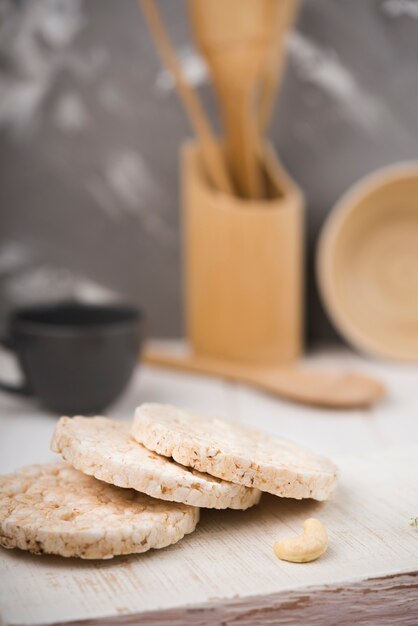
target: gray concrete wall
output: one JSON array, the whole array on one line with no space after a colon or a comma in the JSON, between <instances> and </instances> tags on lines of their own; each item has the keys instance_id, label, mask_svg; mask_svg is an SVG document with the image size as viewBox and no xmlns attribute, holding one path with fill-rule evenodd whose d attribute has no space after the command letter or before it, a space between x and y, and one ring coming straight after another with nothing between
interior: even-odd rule
<instances>
[{"instance_id":1,"label":"gray concrete wall","mask_svg":"<svg viewBox=\"0 0 418 626\"><path fill-rule=\"evenodd\" d=\"M191 131L168 74L162 69L135 0L0 0L0 322L12 306L42 299L74 295L87 299L119 297L141 303L150 315L152 334L166 336L181 334L181 297L177 157L179 144ZM287 39L287 71L271 129L271 137L286 166L305 191L308 199L307 310L308 335L312 339L332 339L335 335L318 302L313 273L313 254L319 229L335 200L358 178L376 168L397 161L418 157L418 0L305 0L295 32ZM193 49L182 0L159 0L186 73L199 88L203 100L216 123L214 101L204 67Z\"/></svg>"}]
</instances>

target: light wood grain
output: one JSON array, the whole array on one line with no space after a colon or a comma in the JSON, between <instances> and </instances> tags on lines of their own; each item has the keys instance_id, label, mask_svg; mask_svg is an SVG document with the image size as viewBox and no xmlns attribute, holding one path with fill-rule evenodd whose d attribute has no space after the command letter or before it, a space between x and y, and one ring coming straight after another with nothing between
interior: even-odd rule
<instances>
[{"instance_id":1,"label":"light wood grain","mask_svg":"<svg viewBox=\"0 0 418 626\"><path fill-rule=\"evenodd\" d=\"M333 458L340 465L341 479L335 498L326 504L289 502L267 496L258 509L241 514L232 512L205 512L197 532L174 547L155 553L100 563L68 561L52 557L34 557L18 552L0 551L0 623L33 625L92 620L92 624L198 624L237 624L260 626L269 623L320 626L363 624L385 626L396 624L415 626L417 610L416 575L418 568L418 532L407 524L410 516L418 514L418 450L404 446L418 441L416 385L418 367L370 362L347 351L329 351L307 357L303 364L312 368L357 368L382 379L390 390L389 398L372 410L346 413L291 405L236 384L144 367L138 370L127 393L108 413L117 419L131 417L135 406L144 401L169 402L188 408L221 415L299 442ZM56 419L26 400L0 395L0 472L6 472L25 464L46 461L54 457L47 447ZM282 535L300 531L304 518L313 513L328 526L331 542L326 557L305 566L280 562L273 555L273 544ZM0 355L0 373L9 379L10 363ZM177 352L183 346L161 342L161 347Z\"/></svg>"},{"instance_id":2,"label":"light wood grain","mask_svg":"<svg viewBox=\"0 0 418 626\"><path fill-rule=\"evenodd\" d=\"M194 37L209 66L216 92L225 130L227 156L237 189L242 196L248 198L263 198L263 178L259 155L259 125L254 105L260 78L264 72L280 5L276 0L229 0L225 3L214 0L189 0L188 4Z\"/></svg>"},{"instance_id":3,"label":"light wood grain","mask_svg":"<svg viewBox=\"0 0 418 626\"><path fill-rule=\"evenodd\" d=\"M255 94L255 87L258 76L263 71L263 65L266 55L266 49L244 43L240 49L235 48L208 53L204 55L211 70L212 78L216 88L217 97L225 131L225 137L226 159L229 165L237 194L243 198L257 199L265 197L263 170L259 152L259 133L258 120L254 106Z\"/></svg>"},{"instance_id":4,"label":"light wood grain","mask_svg":"<svg viewBox=\"0 0 418 626\"><path fill-rule=\"evenodd\" d=\"M206 605L205 623L211 623L211 609L239 595L241 603L251 606L250 596L268 596L302 588L353 583L359 580L415 572L418 568L418 533L408 525L408 519L415 510L418 499L418 452L416 448L408 452L380 454L370 459L339 459L341 470L341 482L335 498L327 503L288 501L266 496L259 506L244 513L204 511L198 530L177 545L162 551L101 563L86 563L50 557L41 558L18 552L1 551L0 566L2 620L7 624L42 624L166 610L183 607L183 616L187 613L186 605ZM304 518L314 515L322 520L329 530L330 548L324 557L308 566L285 563L277 560L273 552L273 544L281 536L299 532Z\"/></svg>"},{"instance_id":5,"label":"light wood grain","mask_svg":"<svg viewBox=\"0 0 418 626\"><path fill-rule=\"evenodd\" d=\"M185 276L185 306L187 334L195 352L227 359L279 364L293 360L300 354L302 341L303 223L303 197L301 192L281 167L271 149L265 148L265 168L276 198L269 201L246 201L236 198L216 195L207 184L199 164L198 152L195 145L188 143L183 148L182 170L183 214L183 257Z\"/></svg>"},{"instance_id":6,"label":"light wood grain","mask_svg":"<svg viewBox=\"0 0 418 626\"><path fill-rule=\"evenodd\" d=\"M274 367L246 364L203 356L189 352L179 356L148 345L142 357L149 365L209 376L214 376L251 385L264 391L291 401L312 406L346 409L353 409L372 406L385 395L385 386L378 380L354 371L311 370L294 365L293 367Z\"/></svg>"},{"instance_id":7,"label":"light wood grain","mask_svg":"<svg viewBox=\"0 0 418 626\"><path fill-rule=\"evenodd\" d=\"M362 625L373 626L392 626L396 624L406 626L416 626L416 615L418 611L418 574L406 574L372 579L344 586L332 585L325 587L315 587L243 600L235 599L220 605L211 604L193 608L176 609L112 618L105 618L99 622L104 626L137 626L138 623L151 626L228 626L264 626L273 624L277 626L352 626L360 620ZM67 626L87 626L85 621L67 622Z\"/></svg>"},{"instance_id":8,"label":"light wood grain","mask_svg":"<svg viewBox=\"0 0 418 626\"><path fill-rule=\"evenodd\" d=\"M393 165L367 176L352 186L337 204L328 218L320 238L317 259L317 273L324 303L336 326L349 342L367 353L381 357L418 362L418 162Z\"/></svg>"},{"instance_id":9,"label":"light wood grain","mask_svg":"<svg viewBox=\"0 0 418 626\"><path fill-rule=\"evenodd\" d=\"M300 4L300 0L280 0L276 17L276 22L267 57L267 61L261 79L259 103L259 121L261 132L265 132L270 121L275 101L275 97L281 81L285 62L285 40L287 35L294 23Z\"/></svg>"}]
</instances>

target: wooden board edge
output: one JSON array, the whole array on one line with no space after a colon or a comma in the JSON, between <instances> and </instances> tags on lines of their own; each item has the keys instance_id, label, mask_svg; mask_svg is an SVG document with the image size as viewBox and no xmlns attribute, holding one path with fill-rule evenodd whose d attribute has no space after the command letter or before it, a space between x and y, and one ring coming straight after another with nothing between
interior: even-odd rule
<instances>
[{"instance_id":1,"label":"wooden board edge","mask_svg":"<svg viewBox=\"0 0 418 626\"><path fill-rule=\"evenodd\" d=\"M227 626L231 623L235 626L260 626L273 623L277 626L299 626L303 624L310 626L347 626L357 623L378 624L382 626L402 625L409 626L416 626L418 617L418 571L364 580L342 586L341 584L306 588L262 596L239 598L223 601L214 598L212 603L142 613L128 614L67 622L43 623L36 626L121 626L167 626Z\"/></svg>"}]
</instances>

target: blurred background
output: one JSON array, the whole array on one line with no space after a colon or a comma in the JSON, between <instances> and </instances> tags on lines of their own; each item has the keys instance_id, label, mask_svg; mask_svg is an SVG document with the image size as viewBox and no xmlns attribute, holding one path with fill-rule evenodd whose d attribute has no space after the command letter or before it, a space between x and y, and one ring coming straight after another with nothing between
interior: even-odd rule
<instances>
[{"instance_id":1,"label":"blurred background","mask_svg":"<svg viewBox=\"0 0 418 626\"><path fill-rule=\"evenodd\" d=\"M168 72L162 67L136 0L0 0L0 325L4 325L8 310L18 305L73 296L91 302L123 298L146 308L153 336L174 337L182 335L178 176L178 148L191 131ZM309 310L307 334L310 342L340 340L320 305L315 284L313 252L319 229L334 203L355 180L378 167L397 161L415 158L418 139L416 100L418 96L418 0L304 0L295 31L287 37L287 67L269 134L285 166L306 193L308 228L306 306ZM193 45L182 0L160 0L159 4L188 79L198 89L215 125L219 126L206 68Z\"/></svg>"}]
</instances>

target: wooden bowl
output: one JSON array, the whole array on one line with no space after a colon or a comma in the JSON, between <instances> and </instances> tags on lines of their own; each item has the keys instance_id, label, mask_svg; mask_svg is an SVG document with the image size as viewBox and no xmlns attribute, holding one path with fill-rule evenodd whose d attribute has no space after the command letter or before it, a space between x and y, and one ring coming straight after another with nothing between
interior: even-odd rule
<instances>
[{"instance_id":1,"label":"wooden bowl","mask_svg":"<svg viewBox=\"0 0 418 626\"><path fill-rule=\"evenodd\" d=\"M347 340L359 349L369 354L408 361L418 360L418 163L406 163L383 169L365 178L355 185L344 195L330 215L321 234L317 256L317 276L324 304L336 327Z\"/></svg>"}]
</instances>

